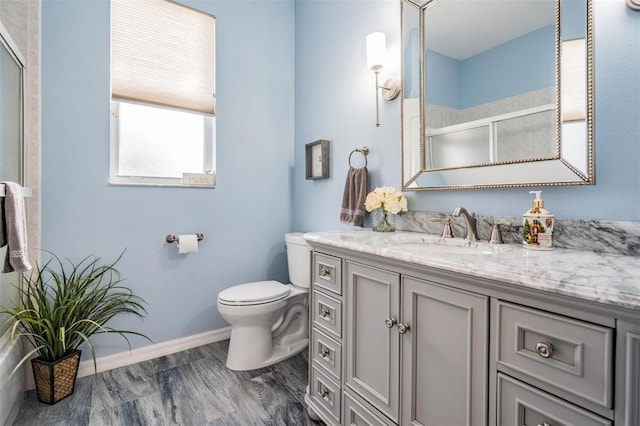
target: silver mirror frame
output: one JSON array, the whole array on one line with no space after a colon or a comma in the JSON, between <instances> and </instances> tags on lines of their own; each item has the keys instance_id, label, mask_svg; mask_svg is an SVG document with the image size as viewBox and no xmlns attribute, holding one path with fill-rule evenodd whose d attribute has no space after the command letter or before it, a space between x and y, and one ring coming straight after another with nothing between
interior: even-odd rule
<instances>
[{"instance_id":1,"label":"silver mirror frame","mask_svg":"<svg viewBox=\"0 0 640 426\"><path fill-rule=\"evenodd\" d=\"M405 45L404 11L405 3L420 10L419 17L420 51L424 48L424 12L430 5L442 0L427 0L422 5L413 0L400 0L401 68L401 186L404 191L501 188L538 186L595 185L594 148L594 131L593 22L593 0L585 0L586 12L586 94L585 130L586 140L586 173L579 170L561 155L561 130L562 122L560 106L561 102L560 89L560 14L561 0L556 0L555 36L556 40L556 130L557 156L550 158L539 158L499 163L483 164L445 169L426 170L425 137L425 61L424 54L420 55L420 73L419 158L419 171L415 173L409 170L406 157L407 149L406 134L417 129L405 128L405 110L404 87L405 65L403 56ZM457 180L462 184L442 184L434 183L420 184L419 180L440 181L442 176L449 177L446 181ZM413 156L418 155L414 148Z\"/></svg>"}]
</instances>

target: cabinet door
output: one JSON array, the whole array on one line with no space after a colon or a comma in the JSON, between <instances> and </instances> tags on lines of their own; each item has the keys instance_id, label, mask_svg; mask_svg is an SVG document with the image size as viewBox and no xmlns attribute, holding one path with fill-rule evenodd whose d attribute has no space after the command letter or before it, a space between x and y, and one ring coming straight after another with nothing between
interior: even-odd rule
<instances>
[{"instance_id":1,"label":"cabinet door","mask_svg":"<svg viewBox=\"0 0 640 426\"><path fill-rule=\"evenodd\" d=\"M401 320L409 327L401 339L402 351L402 425L487 425L488 395L488 297L409 277L403 275L401 296L402 310Z\"/></svg>"},{"instance_id":2,"label":"cabinet door","mask_svg":"<svg viewBox=\"0 0 640 426\"><path fill-rule=\"evenodd\" d=\"M343 394L344 397L343 404L344 413L343 418L343 424L351 426L393 426L395 424L385 417L380 414L374 409L370 408L366 402L360 400L360 398L353 394L347 389Z\"/></svg>"},{"instance_id":3,"label":"cabinet door","mask_svg":"<svg viewBox=\"0 0 640 426\"><path fill-rule=\"evenodd\" d=\"M528 375L535 380L542 382L544 389L580 405L585 401L604 408L613 407L612 376L613 346L614 334L612 329L583 321L518 305L503 301L498 301L496 307L497 369L508 373L511 370Z\"/></svg>"},{"instance_id":4,"label":"cabinet door","mask_svg":"<svg viewBox=\"0 0 640 426\"><path fill-rule=\"evenodd\" d=\"M398 422L399 384L399 333L395 324L399 314L399 274L351 262L346 262L346 293L343 302L345 306L345 327L344 342L345 362L345 383L362 397L394 421Z\"/></svg>"},{"instance_id":5,"label":"cabinet door","mask_svg":"<svg viewBox=\"0 0 640 426\"><path fill-rule=\"evenodd\" d=\"M636 426L640 425L640 324L634 324L619 319L617 328L618 338L617 337L616 382L616 402L615 413L616 425L632 426Z\"/></svg>"},{"instance_id":6,"label":"cabinet door","mask_svg":"<svg viewBox=\"0 0 640 426\"><path fill-rule=\"evenodd\" d=\"M532 386L527 385L501 373L498 373L497 397L498 411L497 424L503 426L537 425L590 426L611 426L611 421L594 414L544 392Z\"/></svg>"}]
</instances>

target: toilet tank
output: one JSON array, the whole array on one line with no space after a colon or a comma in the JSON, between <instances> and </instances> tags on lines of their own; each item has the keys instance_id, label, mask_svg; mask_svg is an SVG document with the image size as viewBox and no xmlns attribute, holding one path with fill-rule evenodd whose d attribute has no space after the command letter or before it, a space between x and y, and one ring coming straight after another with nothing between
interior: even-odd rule
<instances>
[{"instance_id":1,"label":"toilet tank","mask_svg":"<svg viewBox=\"0 0 640 426\"><path fill-rule=\"evenodd\" d=\"M285 235L285 239L287 251L287 255L289 275L291 283L299 287L309 288L310 286L311 248L302 237L304 233L290 233Z\"/></svg>"}]
</instances>

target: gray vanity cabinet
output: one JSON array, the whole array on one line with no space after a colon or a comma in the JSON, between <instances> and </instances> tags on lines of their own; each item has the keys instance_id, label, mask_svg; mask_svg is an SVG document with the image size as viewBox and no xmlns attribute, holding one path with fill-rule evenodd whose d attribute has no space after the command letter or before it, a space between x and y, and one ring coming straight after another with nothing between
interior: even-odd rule
<instances>
[{"instance_id":1,"label":"gray vanity cabinet","mask_svg":"<svg viewBox=\"0 0 640 426\"><path fill-rule=\"evenodd\" d=\"M392 420L398 423L399 409L399 345L400 335L396 326L400 313L400 275L346 260L345 325L344 349L345 353L345 384Z\"/></svg>"},{"instance_id":2,"label":"gray vanity cabinet","mask_svg":"<svg viewBox=\"0 0 640 426\"><path fill-rule=\"evenodd\" d=\"M459 425L481 425L487 423L488 337L488 297L346 260L346 292L344 297L346 386L371 404L389 419L398 424L429 425L452 424Z\"/></svg>"},{"instance_id":3,"label":"gray vanity cabinet","mask_svg":"<svg viewBox=\"0 0 640 426\"><path fill-rule=\"evenodd\" d=\"M615 414L616 419L625 419L625 426L635 426L640 425L640 324L636 324L625 321L618 321L617 333L617 343L616 364L627 368L616 368L616 394L623 395L616 403ZM638 319L640 323L640 314Z\"/></svg>"},{"instance_id":4,"label":"gray vanity cabinet","mask_svg":"<svg viewBox=\"0 0 640 426\"><path fill-rule=\"evenodd\" d=\"M613 329L603 326L503 301L496 301L496 320L497 362L498 370L520 377L527 382L533 379L546 389L581 406L589 407L595 411L600 407L607 409L612 406L613 396L613 380L612 373L614 348Z\"/></svg>"},{"instance_id":5,"label":"gray vanity cabinet","mask_svg":"<svg viewBox=\"0 0 640 426\"><path fill-rule=\"evenodd\" d=\"M401 339L402 351L402 424L421 425L487 425L488 390L488 313L489 301L485 296L403 275L401 286L402 321L410 326Z\"/></svg>"},{"instance_id":6,"label":"gray vanity cabinet","mask_svg":"<svg viewBox=\"0 0 640 426\"><path fill-rule=\"evenodd\" d=\"M328 425L390 426L395 425L495 425L640 426L640 316L637 311L521 287L502 282L413 264L350 250L318 245L315 249L311 299L310 386L307 401L310 414L321 419Z\"/></svg>"},{"instance_id":7,"label":"gray vanity cabinet","mask_svg":"<svg viewBox=\"0 0 640 426\"><path fill-rule=\"evenodd\" d=\"M372 407L355 393L346 388L344 392L344 424L352 426L393 426L396 424L384 416L381 415Z\"/></svg>"},{"instance_id":8,"label":"gray vanity cabinet","mask_svg":"<svg viewBox=\"0 0 640 426\"><path fill-rule=\"evenodd\" d=\"M341 424L342 402L342 293L342 259L336 257L313 252L313 263L310 308L311 338L309 345L309 388L306 400L312 417L322 419L327 425L336 425Z\"/></svg>"},{"instance_id":9,"label":"gray vanity cabinet","mask_svg":"<svg viewBox=\"0 0 640 426\"><path fill-rule=\"evenodd\" d=\"M599 426L611 426L612 422L578 407L552 395L514 379L499 372L498 377L498 407L497 424L507 426L534 425L545 426L560 425Z\"/></svg>"}]
</instances>

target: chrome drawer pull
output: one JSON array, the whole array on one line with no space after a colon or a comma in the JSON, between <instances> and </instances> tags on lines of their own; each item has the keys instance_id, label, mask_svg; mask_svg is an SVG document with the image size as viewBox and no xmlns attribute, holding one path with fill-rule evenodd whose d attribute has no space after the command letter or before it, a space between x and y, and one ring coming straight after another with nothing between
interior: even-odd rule
<instances>
[{"instance_id":1,"label":"chrome drawer pull","mask_svg":"<svg viewBox=\"0 0 640 426\"><path fill-rule=\"evenodd\" d=\"M322 318L325 318L330 316L330 311L324 307L321 307L319 314Z\"/></svg>"},{"instance_id":2,"label":"chrome drawer pull","mask_svg":"<svg viewBox=\"0 0 640 426\"><path fill-rule=\"evenodd\" d=\"M317 393L323 398L324 398L329 394L329 390L327 388L323 388Z\"/></svg>"},{"instance_id":3,"label":"chrome drawer pull","mask_svg":"<svg viewBox=\"0 0 640 426\"><path fill-rule=\"evenodd\" d=\"M385 320L385 324L387 328L392 328L397 322L398 321L394 318L386 318Z\"/></svg>"},{"instance_id":4,"label":"chrome drawer pull","mask_svg":"<svg viewBox=\"0 0 640 426\"><path fill-rule=\"evenodd\" d=\"M322 347L320 351L320 356L323 358L327 358L330 353L330 350L324 347Z\"/></svg>"},{"instance_id":5,"label":"chrome drawer pull","mask_svg":"<svg viewBox=\"0 0 640 426\"><path fill-rule=\"evenodd\" d=\"M536 425L538 426L553 426L549 423L545 422L543 423Z\"/></svg>"},{"instance_id":6,"label":"chrome drawer pull","mask_svg":"<svg viewBox=\"0 0 640 426\"><path fill-rule=\"evenodd\" d=\"M331 272L330 269L323 266L321 266L320 269L319 275L320 277L324 277L331 276Z\"/></svg>"},{"instance_id":7,"label":"chrome drawer pull","mask_svg":"<svg viewBox=\"0 0 640 426\"><path fill-rule=\"evenodd\" d=\"M402 324L398 324L398 330L400 334L405 334L410 328L410 326L409 325L405 323L400 323Z\"/></svg>"},{"instance_id":8,"label":"chrome drawer pull","mask_svg":"<svg viewBox=\"0 0 640 426\"><path fill-rule=\"evenodd\" d=\"M552 357L554 352L554 348L552 344L548 342L539 342L541 343L537 343L535 348L538 355L544 358L550 358Z\"/></svg>"}]
</instances>

